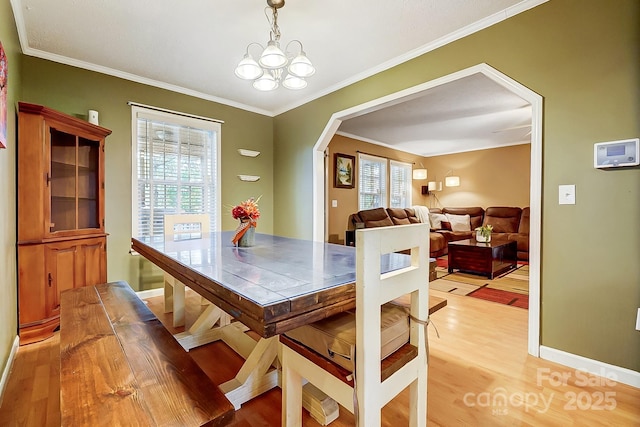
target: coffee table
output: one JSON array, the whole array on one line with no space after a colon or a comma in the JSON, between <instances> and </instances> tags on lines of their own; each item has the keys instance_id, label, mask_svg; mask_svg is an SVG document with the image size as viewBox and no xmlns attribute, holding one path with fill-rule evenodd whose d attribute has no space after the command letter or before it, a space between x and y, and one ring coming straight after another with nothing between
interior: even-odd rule
<instances>
[{"instance_id":1,"label":"coffee table","mask_svg":"<svg viewBox=\"0 0 640 427\"><path fill-rule=\"evenodd\" d=\"M466 272L475 274L484 275L491 279L505 272L516 268L517 264L517 242L504 239L493 239L491 242L485 243L478 242L474 239L466 239L467 240L452 241L448 243L448 270L450 274L456 269Z\"/></svg>"}]
</instances>

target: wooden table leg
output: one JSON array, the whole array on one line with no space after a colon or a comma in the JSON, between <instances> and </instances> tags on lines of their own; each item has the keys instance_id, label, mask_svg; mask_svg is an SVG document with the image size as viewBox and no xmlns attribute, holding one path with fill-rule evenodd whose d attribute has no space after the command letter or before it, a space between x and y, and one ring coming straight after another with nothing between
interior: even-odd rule
<instances>
[{"instance_id":1,"label":"wooden table leg","mask_svg":"<svg viewBox=\"0 0 640 427\"><path fill-rule=\"evenodd\" d=\"M220 385L220 388L231 402L237 410L242 404L259 395L279 385L279 370L272 366L277 360L278 354L279 338L276 336L269 338L260 338L253 349L238 373L235 378ZM242 335L254 341L249 337L243 333ZM229 345L235 350L234 345ZM228 344L226 339L222 339Z\"/></svg>"},{"instance_id":2,"label":"wooden table leg","mask_svg":"<svg viewBox=\"0 0 640 427\"><path fill-rule=\"evenodd\" d=\"M223 311L218 307L210 303L207 308L203 311L195 322L187 331L173 335L186 351L199 346L213 342L220 339L219 329L230 324L231 320L230 315ZM245 331L249 329L243 326Z\"/></svg>"},{"instance_id":3,"label":"wooden table leg","mask_svg":"<svg viewBox=\"0 0 640 427\"><path fill-rule=\"evenodd\" d=\"M281 384L280 372L279 352L280 348L279 337L261 338L257 341L245 333L249 328L238 322L234 322L228 325L207 330L200 338L206 337L209 343L220 339L239 355L244 358L245 362L235 377L219 386L237 410L241 405L255 397ZM307 383L303 388L303 407L322 425L327 425L339 416L339 408L336 402L311 384Z\"/></svg>"}]
</instances>

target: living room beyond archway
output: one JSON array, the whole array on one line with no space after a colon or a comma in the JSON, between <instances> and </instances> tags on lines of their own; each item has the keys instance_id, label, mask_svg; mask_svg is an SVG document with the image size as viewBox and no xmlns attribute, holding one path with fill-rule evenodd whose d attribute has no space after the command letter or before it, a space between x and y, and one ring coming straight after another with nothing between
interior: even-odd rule
<instances>
[{"instance_id":1,"label":"living room beyond archway","mask_svg":"<svg viewBox=\"0 0 640 427\"><path fill-rule=\"evenodd\" d=\"M468 77L481 75L507 89L524 100L530 105L531 123L530 168L531 172L529 188L530 223L529 264L530 273L529 300L528 353L537 356L539 351L540 272L540 262L541 170L541 146L542 98L522 85L485 64L481 64L458 72L334 114L314 148L314 240L326 241L327 233L326 209L330 209L326 190L329 183L326 169L330 166L325 158L325 151L334 135L344 121L364 116L386 108L408 102L423 95L429 91L450 83L460 81Z\"/></svg>"}]
</instances>

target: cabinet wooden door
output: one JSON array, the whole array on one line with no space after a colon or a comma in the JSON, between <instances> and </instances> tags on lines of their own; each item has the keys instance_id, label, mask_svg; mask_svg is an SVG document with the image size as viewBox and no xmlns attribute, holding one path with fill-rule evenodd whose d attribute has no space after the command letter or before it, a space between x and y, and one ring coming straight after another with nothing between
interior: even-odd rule
<instances>
[{"instance_id":1,"label":"cabinet wooden door","mask_svg":"<svg viewBox=\"0 0 640 427\"><path fill-rule=\"evenodd\" d=\"M94 238L51 243L45 245L46 287L46 297L47 317L59 316L60 293L68 289L99 284L106 282L105 248L105 238Z\"/></svg>"},{"instance_id":2,"label":"cabinet wooden door","mask_svg":"<svg viewBox=\"0 0 640 427\"><path fill-rule=\"evenodd\" d=\"M97 239L88 239L83 242L80 248L82 263L81 269L79 272L81 279L82 286L91 286L107 282L106 281L106 255L105 238L101 238Z\"/></svg>"},{"instance_id":3,"label":"cabinet wooden door","mask_svg":"<svg viewBox=\"0 0 640 427\"><path fill-rule=\"evenodd\" d=\"M60 307L60 293L65 290L83 286L79 281L78 275L80 260L79 246L76 241L51 244L45 245L46 303L46 313L47 317L51 317L59 315Z\"/></svg>"}]
</instances>

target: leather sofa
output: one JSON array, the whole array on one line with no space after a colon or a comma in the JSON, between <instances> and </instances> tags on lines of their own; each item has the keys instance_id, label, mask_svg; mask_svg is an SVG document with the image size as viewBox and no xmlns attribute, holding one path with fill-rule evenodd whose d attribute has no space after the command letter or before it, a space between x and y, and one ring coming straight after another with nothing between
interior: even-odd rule
<instances>
[{"instance_id":1,"label":"leather sofa","mask_svg":"<svg viewBox=\"0 0 640 427\"><path fill-rule=\"evenodd\" d=\"M454 231L447 221L441 221L439 227L433 228L439 222L430 221L431 228L430 235L430 256L435 258L448 253L448 242L472 238L475 234L475 228L489 224L493 226L492 237L498 239L502 238L517 241L518 260L528 260L529 246L529 225L530 209L515 207L490 207L486 209L479 207L445 207L441 209L435 208L429 208L430 217L436 214L450 215L454 217L459 216L469 215L469 231ZM413 208L376 208L357 212L349 216L348 230L385 226L401 225L421 222Z\"/></svg>"}]
</instances>

